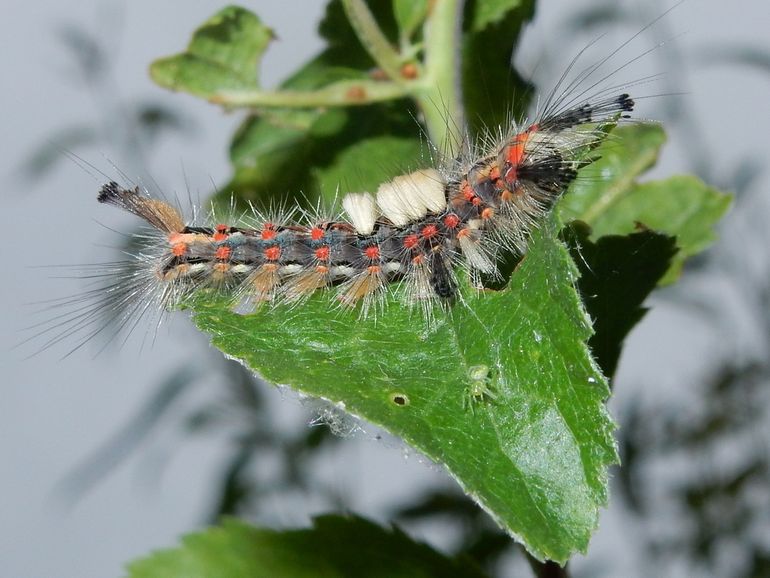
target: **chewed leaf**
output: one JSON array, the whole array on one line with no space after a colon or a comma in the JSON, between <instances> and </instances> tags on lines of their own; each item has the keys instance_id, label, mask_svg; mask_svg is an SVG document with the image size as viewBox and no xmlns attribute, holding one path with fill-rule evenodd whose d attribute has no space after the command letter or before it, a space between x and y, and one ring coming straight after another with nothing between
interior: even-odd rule
<instances>
[{"instance_id":1,"label":"chewed leaf","mask_svg":"<svg viewBox=\"0 0 770 578\"><path fill-rule=\"evenodd\" d=\"M589 239L590 229L575 221L563 231L581 275L578 285L586 307L593 320L594 333L589 342L592 354L606 375L610 378L615 374L624 340L629 332L642 318L647 311L642 304L670 268L671 262L677 253L676 238L648 230L636 232L625 236L615 235L605 235L594 243Z\"/></svg>"},{"instance_id":2,"label":"chewed leaf","mask_svg":"<svg viewBox=\"0 0 770 578\"><path fill-rule=\"evenodd\" d=\"M253 314L239 317L222 302L200 300L193 303L195 324L210 334L215 345L273 383L287 385L303 393L331 400L351 413L388 429L446 468L468 494L538 558L565 562L574 551L585 551L607 492L607 466L617 461L612 422L603 403L610 390L585 345L592 331L575 289L576 269L566 249L556 237L554 225L546 225L534 234L530 251L513 275L507 289L498 292L465 290L461 299L447 312L438 311L432 324L391 296L383 313L360 320L356 311L339 311L329 295L315 295L300 307L263 308Z\"/></svg>"},{"instance_id":3,"label":"chewed leaf","mask_svg":"<svg viewBox=\"0 0 770 578\"><path fill-rule=\"evenodd\" d=\"M160 85L173 90L182 90L201 97L208 98L223 90L258 88L258 62L273 37L272 30L262 24L258 17L249 11L235 6L230 6L223 9L209 19L195 31L186 52L153 61L150 70L152 78Z\"/></svg>"},{"instance_id":4,"label":"chewed leaf","mask_svg":"<svg viewBox=\"0 0 770 578\"><path fill-rule=\"evenodd\" d=\"M715 238L713 227L725 213L731 204L731 197L707 185L695 177L689 176L674 177L661 181L638 183L636 177L653 165L665 140L663 128L652 124L639 124L615 129L611 137L592 153L600 158L584 171L585 178L577 180L560 206L564 219L580 219L591 226L593 240L605 235L627 235L642 226L676 236L680 250L661 283L669 283L676 280L686 258L695 255L711 244Z\"/></svg>"},{"instance_id":5,"label":"chewed leaf","mask_svg":"<svg viewBox=\"0 0 770 578\"><path fill-rule=\"evenodd\" d=\"M145 558L132 562L127 570L129 578L244 578L304 577L349 578L356 577L483 578L484 574L468 559L452 559L411 538L396 528L386 529L364 519L352 516L323 516L314 519L312 528L280 531L257 528L232 519L225 520L222 526L185 536L180 547L156 552Z\"/></svg>"},{"instance_id":6,"label":"chewed leaf","mask_svg":"<svg viewBox=\"0 0 770 578\"><path fill-rule=\"evenodd\" d=\"M649 228L675 235L680 251L662 282L669 283L676 281L686 259L706 249L717 238L713 227L726 213L732 202L732 197L710 187L695 176L674 176L665 180L649 182L635 185L616 203L612 212L608 212L595 220L594 229L596 236L612 233L623 234L631 232L638 222Z\"/></svg>"}]
</instances>

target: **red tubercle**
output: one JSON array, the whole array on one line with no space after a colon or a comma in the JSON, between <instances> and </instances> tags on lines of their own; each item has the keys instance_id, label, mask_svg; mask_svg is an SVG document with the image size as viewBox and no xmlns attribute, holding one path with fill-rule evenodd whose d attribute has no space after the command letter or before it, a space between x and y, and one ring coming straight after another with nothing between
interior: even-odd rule
<instances>
[{"instance_id":1,"label":"red tubercle","mask_svg":"<svg viewBox=\"0 0 770 578\"><path fill-rule=\"evenodd\" d=\"M328 261L330 254L330 248L327 246L322 246L315 249L314 254L316 258L320 261Z\"/></svg>"},{"instance_id":2,"label":"red tubercle","mask_svg":"<svg viewBox=\"0 0 770 578\"><path fill-rule=\"evenodd\" d=\"M443 221L445 226L450 229L455 229L459 225L460 221L460 217L452 212L444 217Z\"/></svg>"},{"instance_id":3,"label":"red tubercle","mask_svg":"<svg viewBox=\"0 0 770 578\"><path fill-rule=\"evenodd\" d=\"M504 156L507 165L503 177L505 183L511 183L517 181L517 170L524 160L526 156L526 149L527 143L532 133L537 131L537 125L531 125L525 132L516 134L511 140L505 151Z\"/></svg>"},{"instance_id":4,"label":"red tubercle","mask_svg":"<svg viewBox=\"0 0 770 578\"><path fill-rule=\"evenodd\" d=\"M226 261L230 259L233 250L229 247L224 245L217 248L215 254L215 259L222 261Z\"/></svg>"},{"instance_id":5,"label":"red tubercle","mask_svg":"<svg viewBox=\"0 0 770 578\"><path fill-rule=\"evenodd\" d=\"M403 243L404 247L408 249L414 248L419 242L419 237L415 234L411 234L404 238Z\"/></svg>"},{"instance_id":6,"label":"red tubercle","mask_svg":"<svg viewBox=\"0 0 770 578\"><path fill-rule=\"evenodd\" d=\"M215 228L215 232L212 239L216 242L220 242L226 240L229 236L228 232L230 228L228 225L222 224L218 224Z\"/></svg>"},{"instance_id":7,"label":"red tubercle","mask_svg":"<svg viewBox=\"0 0 770 578\"><path fill-rule=\"evenodd\" d=\"M429 224L422 228L421 232L421 236L426 239L430 239L438 234L438 229L435 224Z\"/></svg>"},{"instance_id":8,"label":"red tubercle","mask_svg":"<svg viewBox=\"0 0 770 578\"><path fill-rule=\"evenodd\" d=\"M263 228L260 234L262 240L271 240L275 238L277 234L275 230L275 226L272 222L267 222L263 224Z\"/></svg>"},{"instance_id":9,"label":"red tubercle","mask_svg":"<svg viewBox=\"0 0 770 578\"><path fill-rule=\"evenodd\" d=\"M464 198L469 202L473 202L473 200L477 198L475 192L470 184L467 180L464 180L461 187L461 192Z\"/></svg>"},{"instance_id":10,"label":"red tubercle","mask_svg":"<svg viewBox=\"0 0 770 578\"><path fill-rule=\"evenodd\" d=\"M185 256L188 250L188 244L181 242L177 242L172 245L171 250L172 254L176 257L181 257Z\"/></svg>"},{"instance_id":11,"label":"red tubercle","mask_svg":"<svg viewBox=\"0 0 770 578\"><path fill-rule=\"evenodd\" d=\"M167 239L170 245L172 246L176 244L190 244L200 240L202 238L208 239L207 236L196 233L186 233L174 232L168 234Z\"/></svg>"},{"instance_id":12,"label":"red tubercle","mask_svg":"<svg viewBox=\"0 0 770 578\"><path fill-rule=\"evenodd\" d=\"M483 209L480 215L482 219L487 220L493 218L495 213L493 208L488 207L484 209Z\"/></svg>"},{"instance_id":13,"label":"red tubercle","mask_svg":"<svg viewBox=\"0 0 770 578\"><path fill-rule=\"evenodd\" d=\"M325 233L325 232L322 228L318 227L313 227L310 232L310 234L311 240L316 241L320 240L324 237Z\"/></svg>"},{"instance_id":14,"label":"red tubercle","mask_svg":"<svg viewBox=\"0 0 770 578\"><path fill-rule=\"evenodd\" d=\"M273 246L265 249L263 253L265 257L268 261L277 261L281 256L281 248L277 246Z\"/></svg>"},{"instance_id":15,"label":"red tubercle","mask_svg":"<svg viewBox=\"0 0 770 578\"><path fill-rule=\"evenodd\" d=\"M527 139L526 135L518 135L514 141L508 148L506 155L507 162L514 166L518 166L524 158L525 154L525 148Z\"/></svg>"},{"instance_id":16,"label":"red tubercle","mask_svg":"<svg viewBox=\"0 0 770 578\"><path fill-rule=\"evenodd\" d=\"M372 245L365 248L363 252L365 256L371 260L376 260L380 258L380 250L378 245Z\"/></svg>"}]
</instances>

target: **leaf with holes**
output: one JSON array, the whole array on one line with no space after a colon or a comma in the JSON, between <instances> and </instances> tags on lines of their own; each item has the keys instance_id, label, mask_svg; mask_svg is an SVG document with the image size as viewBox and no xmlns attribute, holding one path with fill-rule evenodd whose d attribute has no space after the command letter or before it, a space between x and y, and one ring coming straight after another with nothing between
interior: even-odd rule
<instances>
[{"instance_id":1,"label":"leaf with holes","mask_svg":"<svg viewBox=\"0 0 770 578\"><path fill-rule=\"evenodd\" d=\"M531 250L515 272L506 290L481 294L465 289L463 297L449 312L439 312L431 325L390 296L386 312L360 320L356 311L339 310L329 295L316 295L300 308L266 308L244 317L231 312L223 302L199 301L193 304L195 324L212 336L213 344L269 381L336 403L351 413L388 429L446 468L464 490L537 557L565 562L574 551L585 551L607 493L606 467L617 461L612 422L603 403L610 391L585 344L592 331L575 289L576 269L565 247L559 242L552 223L534 234Z\"/></svg>"},{"instance_id":2,"label":"leaf with holes","mask_svg":"<svg viewBox=\"0 0 770 578\"><path fill-rule=\"evenodd\" d=\"M591 154L601 157L583 171L584 177L575 182L570 193L559 206L565 219L580 219L592 227L592 240L607 235L626 235L644 227L676 236L679 249L661 283L672 283L678 278L685 260L707 248L715 240L714 227L731 205L731 197L707 185L694 176L679 176L660 181L640 183L636 179L654 164L665 139L665 133L660 126L652 124L636 124L615 129L610 137Z\"/></svg>"}]
</instances>

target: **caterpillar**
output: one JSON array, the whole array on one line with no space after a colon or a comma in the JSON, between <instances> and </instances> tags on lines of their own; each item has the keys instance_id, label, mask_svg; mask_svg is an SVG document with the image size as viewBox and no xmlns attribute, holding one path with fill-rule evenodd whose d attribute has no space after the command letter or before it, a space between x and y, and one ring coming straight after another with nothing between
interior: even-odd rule
<instances>
[{"instance_id":1,"label":"caterpillar","mask_svg":"<svg viewBox=\"0 0 770 578\"><path fill-rule=\"evenodd\" d=\"M86 267L79 275L95 282L91 289L52 304L60 312L29 340L44 340L41 350L74 338L78 340L71 353L101 334L107 343L122 333L129 335L144 317L155 316L159 325L166 311L175 309L202 290L213 290L227 296L234 310L245 315L259 307L298 307L317 291L330 293L330 307L356 310L361 318L381 309L389 292L396 293L407 307L419 309L428 321L436 308L447 309L458 299L461 270L476 288L490 280L501 280L499 264L505 256L524 256L531 235L578 176L578 170L596 160L589 151L603 141L616 123L630 119L636 101L624 90L651 78L610 86L605 82L627 66L660 46L662 42L596 80L593 76L635 38L663 18L663 14L606 56L571 78L570 73L589 45L575 57L532 121L514 122L477 139L461 138L458 155L444 159L434 144L433 152L438 161L380 184L375 191L346 193L334 208L309 210L301 207L263 211L256 208L220 219L213 210L206 219L184 219L181 209L137 186L125 187L112 180L101 187L96 199L139 217L147 227L131 237L131 247L120 261Z\"/></svg>"},{"instance_id":2,"label":"caterpillar","mask_svg":"<svg viewBox=\"0 0 770 578\"><path fill-rule=\"evenodd\" d=\"M603 125L632 110L634 101L625 93L592 103L588 102L544 117L506 137L489 154L467 161L456 159L459 169L423 169L399 176L379 186L376 193L350 192L341 199L344 214L333 218L306 214L297 221L290 217L297 211L269 216L254 210L245 224L219 223L208 227L186 223L176 208L139 190L124 188L113 181L101 187L97 201L118 207L143 219L153 229L134 258L138 267L106 296L106 307L116 309L130 295L153 295L162 306L174 305L202 287L224 288L232 293L234 304L245 310L267 303L296 303L321 290L336 286L335 301L344 306L359 307L364 317L395 281L401 281L406 305L421 304L424 311L452 301L457 291L456 269L463 266L474 276L481 274L496 277L498 253L505 251L520 255L526 251L527 237L577 175L578 152L597 143L604 135Z\"/></svg>"},{"instance_id":3,"label":"caterpillar","mask_svg":"<svg viewBox=\"0 0 770 578\"><path fill-rule=\"evenodd\" d=\"M106 330L109 340L125 330L128 334L146 314L160 315L174 308L202 289L213 289L229 295L234 309L245 314L261 306L298 306L316 291L334 291L333 303L340 308L358 308L360 316L367 316L389 291L397 290L406 306L419 308L428 319L435 307L450 307L458 292L458 270L464 269L478 285L480 277L497 278L501 254L524 255L531 230L544 218L577 175L577 170L593 160L584 153L607 136L607 126L629 117L635 102L626 92L565 107L548 106L535 122L523 125L512 123L506 135L489 136L476 144L467 143L459 156L438 166L406 173L380 185L375 192L350 192L341 198L342 211L289 209L264 212L254 209L230 222L205 223L187 222L177 208L138 187L126 188L113 181L102 186L96 200L136 215L149 226L134 238L136 247L122 261L90 267L84 276L97 280L95 288L57 303L65 309L45 331L43 350L75 335L81 338L75 350Z\"/></svg>"}]
</instances>

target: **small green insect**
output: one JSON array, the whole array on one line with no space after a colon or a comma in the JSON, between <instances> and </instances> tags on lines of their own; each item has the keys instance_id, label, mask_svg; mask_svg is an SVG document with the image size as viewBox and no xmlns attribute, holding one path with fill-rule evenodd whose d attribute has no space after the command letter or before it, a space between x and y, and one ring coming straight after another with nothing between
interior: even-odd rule
<instances>
[{"instance_id":1,"label":"small green insect","mask_svg":"<svg viewBox=\"0 0 770 578\"><path fill-rule=\"evenodd\" d=\"M491 382L490 368L486 365L473 365L468 370L468 375L471 381L465 392L463 400L463 407L475 414L475 406L481 403L493 401L496 399L497 395Z\"/></svg>"}]
</instances>

